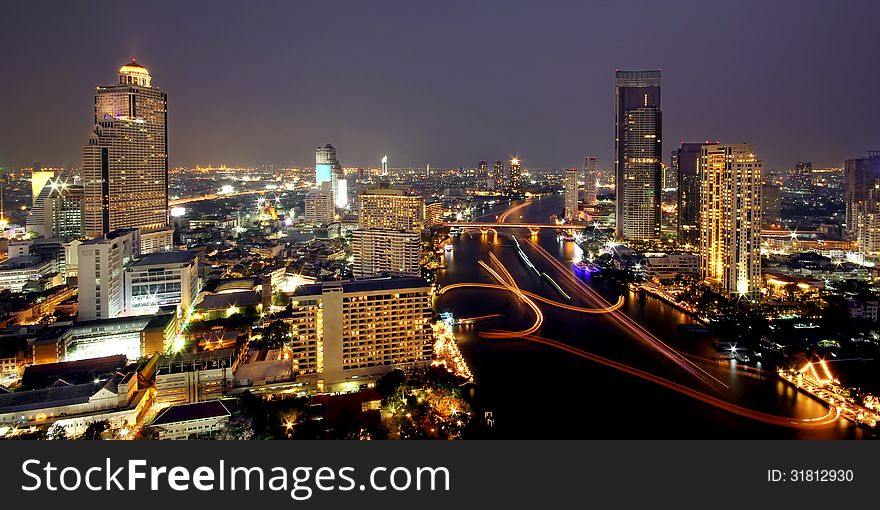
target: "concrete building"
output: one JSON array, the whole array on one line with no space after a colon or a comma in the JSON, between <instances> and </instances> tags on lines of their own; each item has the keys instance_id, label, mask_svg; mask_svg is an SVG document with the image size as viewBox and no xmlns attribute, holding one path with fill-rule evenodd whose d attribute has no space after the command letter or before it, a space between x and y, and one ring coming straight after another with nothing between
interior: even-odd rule
<instances>
[{"instance_id":1,"label":"concrete building","mask_svg":"<svg viewBox=\"0 0 880 510\"><path fill-rule=\"evenodd\" d=\"M174 227L164 227L166 228L146 229L141 229L139 233L140 245L140 254L145 255L155 253L162 253L172 251L174 247L173 241Z\"/></svg>"},{"instance_id":2,"label":"concrete building","mask_svg":"<svg viewBox=\"0 0 880 510\"><path fill-rule=\"evenodd\" d=\"M430 323L430 286L423 278L377 278L373 279L328 282L298 287L292 296L291 332L293 340L293 371L301 376L313 376L317 381L319 390L329 391L358 389L361 383L377 378L393 369L425 366L430 361L432 350L432 333Z\"/></svg>"},{"instance_id":3,"label":"concrete building","mask_svg":"<svg viewBox=\"0 0 880 510\"><path fill-rule=\"evenodd\" d=\"M125 309L124 282L124 268L139 255L140 243L137 229L124 229L110 232L103 236L83 242L77 247L79 292L78 296L79 320L87 320L115 318Z\"/></svg>"},{"instance_id":4,"label":"concrete building","mask_svg":"<svg viewBox=\"0 0 880 510\"><path fill-rule=\"evenodd\" d=\"M171 405L200 402L219 399L232 388L235 371L240 361L236 349L221 349L192 353L179 353L162 356L157 364L156 377L156 403L160 405Z\"/></svg>"},{"instance_id":5,"label":"concrete building","mask_svg":"<svg viewBox=\"0 0 880 510\"><path fill-rule=\"evenodd\" d=\"M413 194L406 190L392 188L386 184L380 187L366 190L359 196L359 228L363 229L374 228L398 230L419 231L424 228L425 220L425 209L424 200L421 196Z\"/></svg>"},{"instance_id":6,"label":"concrete building","mask_svg":"<svg viewBox=\"0 0 880 510\"><path fill-rule=\"evenodd\" d=\"M760 250L761 232L761 200L762 162L752 151L749 144L736 144L706 145L702 148L699 171L701 183L701 243L702 277L719 284L723 292L731 296L739 296L752 300L760 300L762 283Z\"/></svg>"},{"instance_id":7,"label":"concrete building","mask_svg":"<svg viewBox=\"0 0 880 510\"><path fill-rule=\"evenodd\" d=\"M305 223L313 225L326 225L334 221L335 211L330 182L322 182L321 187L311 190L308 194L305 200L305 213L304 215Z\"/></svg>"},{"instance_id":8,"label":"concrete building","mask_svg":"<svg viewBox=\"0 0 880 510\"><path fill-rule=\"evenodd\" d=\"M124 309L131 314L155 313L159 307L178 306L182 316L188 316L200 289L198 274L198 253L193 251L178 251L174 252L148 254L129 265L125 272L125 296Z\"/></svg>"},{"instance_id":9,"label":"concrete building","mask_svg":"<svg viewBox=\"0 0 880 510\"><path fill-rule=\"evenodd\" d=\"M353 275L357 277L370 276L385 273L402 276L419 276L421 251L420 233L402 230L378 229L357 229L352 232L352 251L354 259Z\"/></svg>"},{"instance_id":10,"label":"concrete building","mask_svg":"<svg viewBox=\"0 0 880 510\"><path fill-rule=\"evenodd\" d=\"M660 226L662 138L662 116L660 106L660 71L617 71L616 72L615 145L616 205L616 235L621 240L648 240L660 238Z\"/></svg>"},{"instance_id":11,"label":"concrete building","mask_svg":"<svg viewBox=\"0 0 880 510\"><path fill-rule=\"evenodd\" d=\"M597 156L586 156L584 163L584 177L585 183L584 187L585 197L585 203L588 207L594 205L597 201L597 187L598 181Z\"/></svg>"},{"instance_id":12,"label":"concrete building","mask_svg":"<svg viewBox=\"0 0 880 510\"><path fill-rule=\"evenodd\" d=\"M494 163L491 177L492 181L492 185L489 189L498 190L502 190L506 187L507 183L505 178L504 161L498 160Z\"/></svg>"},{"instance_id":13,"label":"concrete building","mask_svg":"<svg viewBox=\"0 0 880 510\"><path fill-rule=\"evenodd\" d=\"M685 249L698 249L700 236L700 209L701 205L700 194L701 185L698 173L698 167L703 145L714 145L710 143L684 143L671 153L671 166L677 177L677 209L678 215L677 236L679 244Z\"/></svg>"},{"instance_id":14,"label":"concrete building","mask_svg":"<svg viewBox=\"0 0 880 510\"><path fill-rule=\"evenodd\" d=\"M579 198L578 169L566 169L564 173L563 183L564 187L564 216L566 222L571 224L580 222L580 217L578 204Z\"/></svg>"},{"instance_id":15,"label":"concrete building","mask_svg":"<svg viewBox=\"0 0 880 510\"><path fill-rule=\"evenodd\" d=\"M681 274L698 276L701 270L699 255L688 253L678 253L676 254L666 254L654 256L647 256L645 259L645 271L648 276L660 279L664 279L671 278Z\"/></svg>"},{"instance_id":16,"label":"concrete building","mask_svg":"<svg viewBox=\"0 0 880 510\"><path fill-rule=\"evenodd\" d=\"M519 193L522 189L522 174L521 163L518 158L512 158L509 162L508 180L507 183L509 190L513 193Z\"/></svg>"},{"instance_id":17,"label":"concrete building","mask_svg":"<svg viewBox=\"0 0 880 510\"><path fill-rule=\"evenodd\" d=\"M152 78L146 68L133 61L119 68L118 84L98 87L94 103L94 129L87 144L83 148L83 170L84 229L87 236L97 237L122 228L154 229L167 227L168 221L167 95L151 85Z\"/></svg>"},{"instance_id":18,"label":"concrete building","mask_svg":"<svg viewBox=\"0 0 880 510\"><path fill-rule=\"evenodd\" d=\"M32 186L37 192L26 222L28 231L45 238L71 239L83 236L83 187L71 185L59 178L50 178L40 188L39 184L44 179L35 175L32 179L34 181Z\"/></svg>"},{"instance_id":19,"label":"concrete building","mask_svg":"<svg viewBox=\"0 0 880 510\"><path fill-rule=\"evenodd\" d=\"M844 195L846 218L846 233L849 239L855 239L859 236L857 230L859 224L867 224L864 219L860 220L858 216L870 210L867 204L869 194L874 187L876 179L880 178L880 151L870 151L866 157L856 158L846 160L844 168L845 189Z\"/></svg>"},{"instance_id":20,"label":"concrete building","mask_svg":"<svg viewBox=\"0 0 880 510\"><path fill-rule=\"evenodd\" d=\"M774 225L781 223L781 191L779 186L767 183L761 184L762 202L762 216L764 225Z\"/></svg>"},{"instance_id":21,"label":"concrete building","mask_svg":"<svg viewBox=\"0 0 880 510\"><path fill-rule=\"evenodd\" d=\"M23 255L8 259L0 263L0 290L8 290L16 293L24 291L27 285L38 281L46 276L57 272L57 263L53 260L44 258L37 255Z\"/></svg>"},{"instance_id":22,"label":"concrete building","mask_svg":"<svg viewBox=\"0 0 880 510\"><path fill-rule=\"evenodd\" d=\"M160 440L177 440L200 439L213 437L226 426L232 413L232 401L214 400L196 403L175 405L162 410L149 425L156 430Z\"/></svg>"}]
</instances>

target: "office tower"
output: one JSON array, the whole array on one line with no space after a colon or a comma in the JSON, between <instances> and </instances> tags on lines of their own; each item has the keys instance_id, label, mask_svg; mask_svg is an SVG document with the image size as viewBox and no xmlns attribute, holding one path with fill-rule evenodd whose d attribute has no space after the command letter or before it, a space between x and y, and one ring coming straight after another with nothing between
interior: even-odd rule
<instances>
[{"instance_id":1,"label":"office tower","mask_svg":"<svg viewBox=\"0 0 880 510\"><path fill-rule=\"evenodd\" d=\"M420 258L421 252L420 233L411 231L371 228L366 229L357 229L352 232L352 250L354 261L353 276L357 277L370 276L384 273L401 276L418 276L420 272Z\"/></svg>"},{"instance_id":2,"label":"office tower","mask_svg":"<svg viewBox=\"0 0 880 510\"><path fill-rule=\"evenodd\" d=\"M564 210L565 221L570 224L579 222L579 217L578 198L579 193L578 184L578 173L577 169L569 169L564 171L564 198L565 212Z\"/></svg>"},{"instance_id":3,"label":"office tower","mask_svg":"<svg viewBox=\"0 0 880 510\"><path fill-rule=\"evenodd\" d=\"M443 223L444 206L442 202L434 202L425 204L425 227L428 228L440 225Z\"/></svg>"},{"instance_id":4,"label":"office tower","mask_svg":"<svg viewBox=\"0 0 880 510\"><path fill-rule=\"evenodd\" d=\"M200 290L198 282L198 251L177 251L175 252L146 254L126 268L124 276L124 307L127 313L136 315L157 313L159 306L179 305L180 316L188 316L191 309Z\"/></svg>"},{"instance_id":5,"label":"office tower","mask_svg":"<svg viewBox=\"0 0 880 510\"><path fill-rule=\"evenodd\" d=\"M27 230L45 238L71 239L83 236L83 187L70 185L62 178L50 178L39 187L33 182L37 194L34 198L34 202L26 222Z\"/></svg>"},{"instance_id":6,"label":"office tower","mask_svg":"<svg viewBox=\"0 0 880 510\"><path fill-rule=\"evenodd\" d=\"M796 164L787 186L791 192L809 196L812 192L812 162L798 162Z\"/></svg>"},{"instance_id":7,"label":"office tower","mask_svg":"<svg viewBox=\"0 0 880 510\"><path fill-rule=\"evenodd\" d=\"M139 255L140 242L137 229L123 229L110 232L103 236L85 241L77 247L78 267L78 321L116 318L124 309L124 272L127 265Z\"/></svg>"},{"instance_id":8,"label":"office tower","mask_svg":"<svg viewBox=\"0 0 880 510\"><path fill-rule=\"evenodd\" d=\"M431 287L423 278L378 278L373 279L329 282L299 286L293 293L291 302L292 314L291 326L293 371L300 376L314 376L324 391L353 389L396 368L406 369L425 366L431 360L432 344L430 295Z\"/></svg>"},{"instance_id":9,"label":"office tower","mask_svg":"<svg viewBox=\"0 0 880 510\"><path fill-rule=\"evenodd\" d=\"M866 157L847 159L844 166L845 182L845 192L844 196L846 217L846 233L848 238L852 239L856 238L857 209L865 209L859 205L867 200L869 192L875 181L880 175L880 151L870 151Z\"/></svg>"},{"instance_id":10,"label":"office tower","mask_svg":"<svg viewBox=\"0 0 880 510\"><path fill-rule=\"evenodd\" d=\"M733 144L707 145L703 146L698 170L701 184L701 244L702 276L719 284L727 295L759 301L761 294L761 262L760 255L762 162L751 150L750 144Z\"/></svg>"},{"instance_id":11,"label":"office tower","mask_svg":"<svg viewBox=\"0 0 880 510\"><path fill-rule=\"evenodd\" d=\"M487 161L481 160L478 164L477 170L476 181L476 187L480 189L484 189L488 188L489 174Z\"/></svg>"},{"instance_id":12,"label":"office tower","mask_svg":"<svg viewBox=\"0 0 880 510\"><path fill-rule=\"evenodd\" d=\"M522 187L522 178L520 160L517 158L512 158L509 163L508 184L510 191L514 193L521 191Z\"/></svg>"},{"instance_id":13,"label":"office tower","mask_svg":"<svg viewBox=\"0 0 880 510\"><path fill-rule=\"evenodd\" d=\"M317 148L315 157L316 165L316 186L319 187L325 182L329 182L333 199L332 202L335 207L343 208L348 205L348 196L347 181L344 177L342 168L337 158L337 152L335 147L330 144Z\"/></svg>"},{"instance_id":14,"label":"office tower","mask_svg":"<svg viewBox=\"0 0 880 510\"><path fill-rule=\"evenodd\" d=\"M380 161L381 165L381 175L386 177L389 173L388 168L388 156L384 154Z\"/></svg>"},{"instance_id":15,"label":"office tower","mask_svg":"<svg viewBox=\"0 0 880 510\"><path fill-rule=\"evenodd\" d=\"M616 236L625 240L641 240L658 239L660 232L661 176L662 145L661 140L662 118L660 104L660 71L616 71L615 146L616 204Z\"/></svg>"},{"instance_id":16,"label":"office tower","mask_svg":"<svg viewBox=\"0 0 880 510\"><path fill-rule=\"evenodd\" d=\"M492 175L493 185L492 190L502 190L506 185L504 166L503 161L497 160L493 166L493 171Z\"/></svg>"},{"instance_id":17,"label":"office tower","mask_svg":"<svg viewBox=\"0 0 880 510\"><path fill-rule=\"evenodd\" d=\"M772 225L781 223L781 192L780 187L769 183L765 183L761 185L763 225Z\"/></svg>"},{"instance_id":18,"label":"office tower","mask_svg":"<svg viewBox=\"0 0 880 510\"><path fill-rule=\"evenodd\" d=\"M413 194L406 190L393 188L386 184L376 188L365 190L359 197L359 228L363 229L372 228L377 228L397 230L420 231L425 225L425 209L424 200L421 196Z\"/></svg>"},{"instance_id":19,"label":"office tower","mask_svg":"<svg viewBox=\"0 0 880 510\"><path fill-rule=\"evenodd\" d=\"M95 126L87 144L83 148L84 228L86 235L96 237L121 228L157 229L168 226L167 94L151 85L151 77L146 68L133 61L119 69L119 84L98 87L95 97L94 121Z\"/></svg>"},{"instance_id":20,"label":"office tower","mask_svg":"<svg viewBox=\"0 0 880 510\"><path fill-rule=\"evenodd\" d=\"M671 159L671 166L676 174L678 181L677 205L678 221L677 235L679 244L686 248L698 249L699 245L700 231L700 209L701 205L700 194L701 185L698 173L698 168L701 155L701 150L704 145L714 145L708 143L682 143L680 147L672 152Z\"/></svg>"},{"instance_id":21,"label":"office tower","mask_svg":"<svg viewBox=\"0 0 880 510\"><path fill-rule=\"evenodd\" d=\"M313 225L326 225L333 222L335 218L335 212L330 181L324 181L319 188L311 189L305 199L305 223Z\"/></svg>"},{"instance_id":22,"label":"office tower","mask_svg":"<svg viewBox=\"0 0 880 510\"><path fill-rule=\"evenodd\" d=\"M55 171L45 171L39 170L39 163L34 163L34 170L31 175L31 184L32 200L31 205L33 206L36 202L40 194L45 187L55 176Z\"/></svg>"},{"instance_id":23,"label":"office tower","mask_svg":"<svg viewBox=\"0 0 880 510\"><path fill-rule=\"evenodd\" d=\"M585 194L585 203L588 207L597 203L597 186L598 182L597 163L597 156L586 156L584 163L584 174L585 184L584 188Z\"/></svg>"}]
</instances>

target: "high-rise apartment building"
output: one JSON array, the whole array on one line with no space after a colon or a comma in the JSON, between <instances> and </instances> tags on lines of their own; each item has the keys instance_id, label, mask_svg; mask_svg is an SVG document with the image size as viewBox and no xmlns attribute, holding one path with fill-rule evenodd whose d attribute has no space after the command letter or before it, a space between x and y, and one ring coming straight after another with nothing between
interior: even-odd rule
<instances>
[{"instance_id":1,"label":"high-rise apartment building","mask_svg":"<svg viewBox=\"0 0 880 510\"><path fill-rule=\"evenodd\" d=\"M493 183L492 190L502 190L506 185L504 166L504 162L498 159L493 166L492 179Z\"/></svg>"},{"instance_id":2,"label":"high-rise apartment building","mask_svg":"<svg viewBox=\"0 0 880 510\"><path fill-rule=\"evenodd\" d=\"M864 157L850 159L846 160L844 168L845 188L844 196L846 219L846 234L851 239L857 238L856 225L858 224L857 211L867 209L862 205L868 200L868 194L872 189L876 179L880 177L880 151L871 151Z\"/></svg>"},{"instance_id":3,"label":"high-rise apartment building","mask_svg":"<svg viewBox=\"0 0 880 510\"><path fill-rule=\"evenodd\" d=\"M699 245L700 231L700 209L701 205L700 194L701 185L698 173L698 169L702 147L706 145L714 145L708 143L682 143L680 147L672 152L670 164L677 176L677 212L678 216L677 229L677 235L679 244L687 248L697 249Z\"/></svg>"},{"instance_id":4,"label":"high-rise apartment building","mask_svg":"<svg viewBox=\"0 0 880 510\"><path fill-rule=\"evenodd\" d=\"M618 71L616 72L615 145L616 203L616 234L618 238L629 240L643 240L656 239L660 236L661 170L662 149L661 138L662 118L660 104L660 71Z\"/></svg>"},{"instance_id":5,"label":"high-rise apartment building","mask_svg":"<svg viewBox=\"0 0 880 510\"><path fill-rule=\"evenodd\" d=\"M353 276L358 277L371 276L385 273L390 275L405 276L419 276L420 272L421 241L419 232L414 231L369 228L352 230L352 252L354 260Z\"/></svg>"},{"instance_id":6,"label":"high-rise apartment building","mask_svg":"<svg viewBox=\"0 0 880 510\"><path fill-rule=\"evenodd\" d=\"M779 224L781 221L781 192L780 187L769 183L765 183L761 185L762 205L762 210L763 224L768 225Z\"/></svg>"},{"instance_id":7,"label":"high-rise apartment building","mask_svg":"<svg viewBox=\"0 0 880 510\"><path fill-rule=\"evenodd\" d=\"M597 201L597 187L598 181L597 158L596 156L586 156L584 163L584 175L585 183L584 187L585 197L585 204L588 206L594 205Z\"/></svg>"},{"instance_id":8,"label":"high-rise apartment building","mask_svg":"<svg viewBox=\"0 0 880 510\"><path fill-rule=\"evenodd\" d=\"M121 228L155 229L167 227L168 218L167 95L159 89L151 86L151 77L147 69L133 61L119 69L119 84L98 87L95 97L94 121L95 126L87 144L83 148L84 229L87 236L97 237Z\"/></svg>"},{"instance_id":9,"label":"high-rise apartment building","mask_svg":"<svg viewBox=\"0 0 880 510\"><path fill-rule=\"evenodd\" d=\"M376 228L398 230L421 231L425 224L425 207L423 197L413 194L407 190L394 188L384 184L379 187L366 190L359 196L359 229Z\"/></svg>"},{"instance_id":10,"label":"high-rise apartment building","mask_svg":"<svg viewBox=\"0 0 880 510\"><path fill-rule=\"evenodd\" d=\"M330 181L323 181L320 187L310 190L305 199L304 208L305 223L313 225L325 225L333 222L335 215L331 185Z\"/></svg>"},{"instance_id":11,"label":"high-rise apartment building","mask_svg":"<svg viewBox=\"0 0 880 510\"><path fill-rule=\"evenodd\" d=\"M578 201L579 197L578 174L578 169L568 169L564 171L563 185L564 183L564 211L565 221L571 224L579 222L579 212Z\"/></svg>"},{"instance_id":12,"label":"high-rise apartment building","mask_svg":"<svg viewBox=\"0 0 880 510\"><path fill-rule=\"evenodd\" d=\"M487 161L481 160L478 164L476 175L476 186L480 189L484 189L488 187L489 176L488 165Z\"/></svg>"},{"instance_id":13,"label":"high-rise apartment building","mask_svg":"<svg viewBox=\"0 0 880 510\"><path fill-rule=\"evenodd\" d=\"M520 160L517 158L513 158L509 161L508 184L509 188L512 193L517 193L522 191L522 173Z\"/></svg>"},{"instance_id":14,"label":"high-rise apartment building","mask_svg":"<svg viewBox=\"0 0 880 510\"><path fill-rule=\"evenodd\" d=\"M754 300L760 300L762 283L760 249L762 215L761 202L762 161L752 152L750 144L733 144L703 145L698 172L701 184L701 202L700 229L702 276L719 284L722 290L728 295Z\"/></svg>"},{"instance_id":15,"label":"high-rise apartment building","mask_svg":"<svg viewBox=\"0 0 880 510\"><path fill-rule=\"evenodd\" d=\"M797 162L793 171L786 183L786 186L790 192L808 196L812 194L812 162Z\"/></svg>"},{"instance_id":16,"label":"high-rise apartment building","mask_svg":"<svg viewBox=\"0 0 880 510\"><path fill-rule=\"evenodd\" d=\"M77 247L78 267L78 321L116 318L125 309L124 280L124 272L128 264L139 256L140 242L137 229L122 229L110 232L103 236L85 241Z\"/></svg>"},{"instance_id":17,"label":"high-rise apartment building","mask_svg":"<svg viewBox=\"0 0 880 510\"><path fill-rule=\"evenodd\" d=\"M432 350L432 333L430 323L430 285L423 278L377 278L361 280L327 282L297 287L291 299L292 314L291 327L294 372L301 376L315 375L326 392L332 389L358 388L362 383L380 376L396 368L405 369L424 366L430 361Z\"/></svg>"}]
</instances>

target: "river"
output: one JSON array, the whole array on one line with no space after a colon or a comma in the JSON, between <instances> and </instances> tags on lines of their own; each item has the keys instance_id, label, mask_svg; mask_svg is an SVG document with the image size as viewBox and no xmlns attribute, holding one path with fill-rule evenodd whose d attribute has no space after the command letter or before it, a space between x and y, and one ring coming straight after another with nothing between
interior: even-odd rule
<instances>
[{"instance_id":1,"label":"river","mask_svg":"<svg viewBox=\"0 0 880 510\"><path fill-rule=\"evenodd\" d=\"M440 295L435 304L437 312L451 312L457 317L475 317L499 313L503 317L456 329L461 349L476 379L468 397L479 417L490 410L494 418L492 438L586 438L619 439L656 438L785 438L818 439L861 438L864 431L842 419L825 428L789 428L752 420L626 373L548 346L521 339L487 339L478 337L477 331L524 329L534 322L534 312L509 292L468 287ZM812 418L827 414L827 407L782 381L773 372L760 375L737 369L735 362L698 362L699 366L724 384L708 386L606 315L588 315L539 304L545 316L539 335L642 370L743 407L778 416ZM437 273L440 286L462 282L495 283L477 261L489 261L489 251L495 254L522 288L551 299L585 307L597 305L579 296L571 283L557 276L560 271L534 253L522 239L530 234L524 228L504 228L496 241L492 235L464 234L453 238L453 250L447 253L447 268ZM677 324L691 321L684 313L655 298L640 299L613 281L586 278L584 282L614 303L622 293L626 301L621 311L682 354L712 358L715 352L709 339L681 336L676 329ZM511 215L506 222L548 223L551 214L561 212L562 196L537 198ZM579 250L574 243L561 241L549 228L538 235L538 244L568 266ZM550 274L571 298L569 302L521 261L510 235L516 235L535 267ZM499 211L480 211L489 222Z\"/></svg>"}]
</instances>

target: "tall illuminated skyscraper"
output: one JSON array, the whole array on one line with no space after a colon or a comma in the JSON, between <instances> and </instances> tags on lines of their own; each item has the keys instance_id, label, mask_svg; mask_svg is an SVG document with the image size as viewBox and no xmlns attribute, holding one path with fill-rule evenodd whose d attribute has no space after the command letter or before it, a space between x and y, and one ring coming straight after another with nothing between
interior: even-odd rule
<instances>
[{"instance_id":1,"label":"tall illuminated skyscraper","mask_svg":"<svg viewBox=\"0 0 880 510\"><path fill-rule=\"evenodd\" d=\"M147 69L133 61L119 68L118 84L98 87L95 97L94 118L95 126L87 144L83 148L84 227L86 235L96 237L121 228L135 228L147 230L164 229L168 223L167 95L157 88L151 86L151 77Z\"/></svg>"},{"instance_id":2,"label":"tall illuminated skyscraper","mask_svg":"<svg viewBox=\"0 0 880 510\"><path fill-rule=\"evenodd\" d=\"M660 106L660 71L618 71L616 72L615 145L616 205L616 234L618 238L629 240L645 240L658 238L660 233L661 177L661 134L662 118Z\"/></svg>"},{"instance_id":3,"label":"tall illuminated skyscraper","mask_svg":"<svg viewBox=\"0 0 880 510\"><path fill-rule=\"evenodd\" d=\"M565 221L571 224L579 222L578 195L578 169L568 169L564 171L564 187Z\"/></svg>"},{"instance_id":4,"label":"tall illuminated skyscraper","mask_svg":"<svg viewBox=\"0 0 880 510\"><path fill-rule=\"evenodd\" d=\"M597 156L586 156L584 163L584 172L585 184L584 188L585 194L585 201L586 205L594 205L597 201L597 185L598 181L597 162Z\"/></svg>"},{"instance_id":5,"label":"tall illuminated skyscraper","mask_svg":"<svg viewBox=\"0 0 880 510\"><path fill-rule=\"evenodd\" d=\"M513 157L509 163L508 183L511 192L516 193L520 191L522 187L522 179L520 159Z\"/></svg>"},{"instance_id":6,"label":"tall illuminated skyscraper","mask_svg":"<svg viewBox=\"0 0 880 510\"><path fill-rule=\"evenodd\" d=\"M347 181L344 176L341 166L337 158L336 148L330 144L326 144L325 146L317 148L315 157L316 165L316 187L321 187L322 183L329 181L333 200L334 207L343 208L348 205L348 192Z\"/></svg>"},{"instance_id":7,"label":"tall illuminated skyscraper","mask_svg":"<svg viewBox=\"0 0 880 510\"><path fill-rule=\"evenodd\" d=\"M492 177L493 181L493 190L501 190L505 187L506 181L505 183L504 161L498 160L494 163Z\"/></svg>"},{"instance_id":8,"label":"tall illuminated skyscraper","mask_svg":"<svg viewBox=\"0 0 880 510\"><path fill-rule=\"evenodd\" d=\"M761 294L761 273L760 242L762 219L762 161L752 152L750 144L737 144L703 145L698 169L701 186L700 244L701 252L702 276L719 284L727 295L759 301Z\"/></svg>"}]
</instances>

